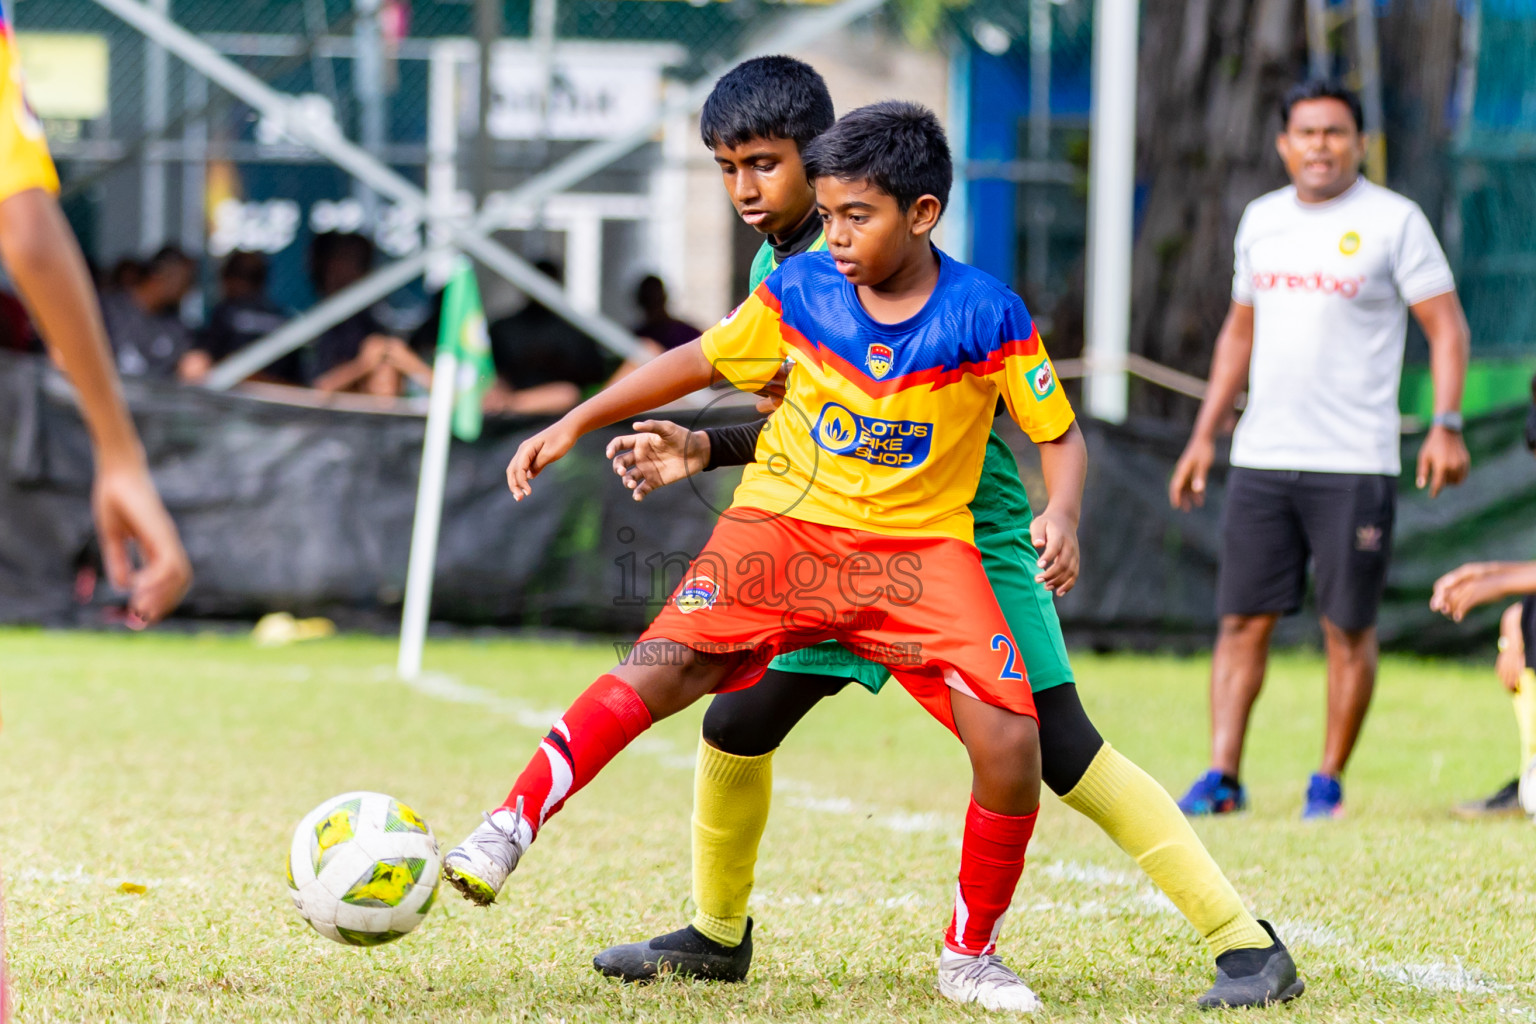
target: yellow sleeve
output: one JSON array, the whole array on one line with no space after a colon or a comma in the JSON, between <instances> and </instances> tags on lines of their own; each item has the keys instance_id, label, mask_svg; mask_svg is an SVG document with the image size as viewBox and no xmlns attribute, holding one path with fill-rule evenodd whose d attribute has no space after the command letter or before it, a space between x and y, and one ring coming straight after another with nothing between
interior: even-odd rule
<instances>
[{"instance_id":1,"label":"yellow sleeve","mask_svg":"<svg viewBox=\"0 0 1536 1024\"><path fill-rule=\"evenodd\" d=\"M1036 332L1032 332L1032 338L1026 342L1009 342L1004 348L1003 371L996 378L1011 416L1034 443L1053 441L1063 435L1075 420L1075 413L1064 393L1048 355Z\"/></svg>"},{"instance_id":2,"label":"yellow sleeve","mask_svg":"<svg viewBox=\"0 0 1536 1024\"><path fill-rule=\"evenodd\" d=\"M56 194L59 186L56 170L47 149L42 126L26 103L23 91L21 70L10 39L0 32L0 201L29 189L40 188Z\"/></svg>"},{"instance_id":3,"label":"yellow sleeve","mask_svg":"<svg viewBox=\"0 0 1536 1024\"><path fill-rule=\"evenodd\" d=\"M778 299L764 282L738 307L701 336L703 352L724 380L743 390L757 391L771 381L787 354L782 333Z\"/></svg>"}]
</instances>

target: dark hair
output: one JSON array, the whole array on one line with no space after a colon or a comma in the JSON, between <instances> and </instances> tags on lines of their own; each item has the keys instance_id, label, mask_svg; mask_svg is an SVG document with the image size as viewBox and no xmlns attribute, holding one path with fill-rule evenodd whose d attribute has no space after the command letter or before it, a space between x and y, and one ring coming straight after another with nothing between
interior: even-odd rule
<instances>
[{"instance_id":1,"label":"dark hair","mask_svg":"<svg viewBox=\"0 0 1536 1024\"><path fill-rule=\"evenodd\" d=\"M667 296L664 283L660 277L652 273L644 277L638 282L635 295L636 304L643 309L648 309L653 305L665 307Z\"/></svg>"},{"instance_id":2,"label":"dark hair","mask_svg":"<svg viewBox=\"0 0 1536 1024\"><path fill-rule=\"evenodd\" d=\"M832 125L836 115L825 81L812 66L789 56L763 56L739 63L716 82L700 113L701 138L707 147L740 145L754 138L789 139L801 148Z\"/></svg>"},{"instance_id":3,"label":"dark hair","mask_svg":"<svg viewBox=\"0 0 1536 1024\"><path fill-rule=\"evenodd\" d=\"M902 101L885 101L853 110L807 146L802 155L809 178L833 177L843 181L866 180L894 198L903 213L922 195L933 195L944 209L953 181L953 165L945 133L933 111L919 104Z\"/></svg>"},{"instance_id":4,"label":"dark hair","mask_svg":"<svg viewBox=\"0 0 1536 1024\"><path fill-rule=\"evenodd\" d=\"M266 256L260 252L240 250L234 250L227 256L220 270L220 280L225 281L238 280L258 290L265 288L268 277L269 265Z\"/></svg>"},{"instance_id":5,"label":"dark hair","mask_svg":"<svg viewBox=\"0 0 1536 1024\"><path fill-rule=\"evenodd\" d=\"M1292 86L1283 96L1280 106L1282 130L1287 127L1292 109L1297 103L1324 98L1337 100L1344 103L1349 109L1358 132L1363 130L1363 112L1361 102L1357 94L1344 86L1339 80L1331 79L1309 79Z\"/></svg>"},{"instance_id":6,"label":"dark hair","mask_svg":"<svg viewBox=\"0 0 1536 1024\"><path fill-rule=\"evenodd\" d=\"M164 271L174 268L187 268L194 265L194 261L181 249L173 245L165 245L141 265L144 276L154 276Z\"/></svg>"},{"instance_id":7,"label":"dark hair","mask_svg":"<svg viewBox=\"0 0 1536 1024\"><path fill-rule=\"evenodd\" d=\"M355 232L322 232L312 237L308 255L310 280L315 293L323 292L325 268L334 260L349 260L357 264L365 273L372 268L375 251L374 243L366 236Z\"/></svg>"}]
</instances>

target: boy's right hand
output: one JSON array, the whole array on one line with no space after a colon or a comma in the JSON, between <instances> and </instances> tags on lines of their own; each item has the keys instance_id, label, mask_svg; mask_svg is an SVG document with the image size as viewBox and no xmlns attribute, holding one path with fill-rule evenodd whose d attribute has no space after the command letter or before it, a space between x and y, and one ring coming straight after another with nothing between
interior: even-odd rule
<instances>
[{"instance_id":1,"label":"boy's right hand","mask_svg":"<svg viewBox=\"0 0 1536 1024\"><path fill-rule=\"evenodd\" d=\"M634 500L638 501L654 490L703 471L710 455L710 440L703 431L693 431L669 421L646 420L634 423L633 428L640 433L617 437L608 444L606 454L612 461L613 470L633 493Z\"/></svg>"},{"instance_id":2,"label":"boy's right hand","mask_svg":"<svg viewBox=\"0 0 1536 1024\"><path fill-rule=\"evenodd\" d=\"M1194 506L1203 506L1206 493L1207 479L1215 460L1215 449L1214 442L1197 437L1192 437L1178 461L1171 477L1169 488L1169 499L1172 507L1185 511Z\"/></svg>"},{"instance_id":3,"label":"boy's right hand","mask_svg":"<svg viewBox=\"0 0 1536 1024\"><path fill-rule=\"evenodd\" d=\"M175 609L190 586L193 571L176 528L155 489L147 469L142 464L114 466L103 462L96 475L92 496L92 504L105 567L112 586L129 594L130 627L138 628L155 623ZM141 564L135 569L128 545L135 547Z\"/></svg>"},{"instance_id":4,"label":"boy's right hand","mask_svg":"<svg viewBox=\"0 0 1536 1024\"><path fill-rule=\"evenodd\" d=\"M580 436L579 432L563 418L522 443L509 464L506 474L509 488L515 499L520 501L531 493L530 481L546 467L567 454Z\"/></svg>"}]
</instances>

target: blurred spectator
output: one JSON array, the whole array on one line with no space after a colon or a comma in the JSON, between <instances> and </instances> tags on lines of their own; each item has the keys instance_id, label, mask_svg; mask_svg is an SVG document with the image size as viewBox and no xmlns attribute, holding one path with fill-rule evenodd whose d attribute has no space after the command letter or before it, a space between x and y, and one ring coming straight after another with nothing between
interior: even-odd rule
<instances>
[{"instance_id":1,"label":"blurred spectator","mask_svg":"<svg viewBox=\"0 0 1536 1024\"><path fill-rule=\"evenodd\" d=\"M490 324L489 333L493 358L500 381L486 397L486 411L527 414L560 414L580 403L585 390L603 385L611 370L596 342L530 296L527 305L517 313ZM557 282L563 282L562 267L545 259L534 266Z\"/></svg>"},{"instance_id":2,"label":"blurred spectator","mask_svg":"<svg viewBox=\"0 0 1536 1024\"><path fill-rule=\"evenodd\" d=\"M189 381L201 381L214 364L276 330L289 318L267 295L268 261L262 253L236 250L225 259L219 274L220 298L211 311L207 323L197 334L194 348L183 361L182 376ZM304 384L302 355L293 351L254 375L252 379L289 384Z\"/></svg>"},{"instance_id":3,"label":"blurred spectator","mask_svg":"<svg viewBox=\"0 0 1536 1024\"><path fill-rule=\"evenodd\" d=\"M142 277L122 291L111 291L102 297L102 312L119 371L124 376L140 376L168 379L176 378L181 361L193 347L191 333L177 317L181 303L194 284L195 263L177 247L166 246L144 264Z\"/></svg>"},{"instance_id":4,"label":"blurred spectator","mask_svg":"<svg viewBox=\"0 0 1536 1024\"><path fill-rule=\"evenodd\" d=\"M431 368L401 339L391 334L370 310L363 310L327 330L310 345L312 385L325 392L349 392L391 397L403 395L409 383L429 391L431 383ZM364 278L372 268L375 246L365 236L353 233L329 233L315 236L310 252L311 281L317 294L325 300Z\"/></svg>"},{"instance_id":5,"label":"blurred spectator","mask_svg":"<svg viewBox=\"0 0 1536 1024\"><path fill-rule=\"evenodd\" d=\"M19 352L36 353L44 350L22 302L8 291L0 291L0 349Z\"/></svg>"},{"instance_id":6,"label":"blurred spectator","mask_svg":"<svg viewBox=\"0 0 1536 1024\"><path fill-rule=\"evenodd\" d=\"M375 252L373 242L364 235L354 233L322 233L314 236L309 251L309 265L311 284L319 300L330 298L366 277L372 268ZM347 390L326 385L343 378L350 379L358 368L346 365L361 357L365 341L371 336L388 334L371 309L364 309L328 329L311 342L307 353L309 357L308 378L315 386L327 390ZM337 376L327 377L336 370L343 371Z\"/></svg>"},{"instance_id":7,"label":"blurred spectator","mask_svg":"<svg viewBox=\"0 0 1536 1024\"><path fill-rule=\"evenodd\" d=\"M120 259L109 271L105 283L104 290L123 292L130 290L142 282L145 275L145 264L135 257L129 256Z\"/></svg>"},{"instance_id":8,"label":"blurred spectator","mask_svg":"<svg viewBox=\"0 0 1536 1024\"><path fill-rule=\"evenodd\" d=\"M634 332L654 355L683 345L699 337L701 333L697 328L670 315L667 309L668 296L663 282L657 275L648 275L639 282L636 294L636 301L644 317Z\"/></svg>"}]
</instances>

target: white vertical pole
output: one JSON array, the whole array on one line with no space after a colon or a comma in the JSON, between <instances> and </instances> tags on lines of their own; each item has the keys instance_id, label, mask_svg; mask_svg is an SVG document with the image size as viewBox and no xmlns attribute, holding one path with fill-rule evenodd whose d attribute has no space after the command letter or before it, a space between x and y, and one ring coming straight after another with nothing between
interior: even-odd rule
<instances>
[{"instance_id":1,"label":"white vertical pole","mask_svg":"<svg viewBox=\"0 0 1536 1024\"><path fill-rule=\"evenodd\" d=\"M450 443L457 360L452 351L439 351L435 360L408 566L397 671L401 678L414 679L419 675L429 614Z\"/></svg>"},{"instance_id":2,"label":"white vertical pole","mask_svg":"<svg viewBox=\"0 0 1536 1024\"><path fill-rule=\"evenodd\" d=\"M1086 291L1086 351L1089 367L1085 402L1090 415L1112 422L1123 422L1128 412L1128 377L1125 370L1130 322L1131 262L1133 239L1135 122L1139 0L1096 0L1094 17L1088 241Z\"/></svg>"},{"instance_id":3,"label":"white vertical pole","mask_svg":"<svg viewBox=\"0 0 1536 1024\"><path fill-rule=\"evenodd\" d=\"M167 51L154 39L148 37L144 40L145 54L144 103L144 130L151 138L144 147L141 158L141 195L139 248L144 255L164 244L166 237L166 172L163 135L168 119L169 64ZM171 0L149 0L150 9L164 15L169 15Z\"/></svg>"},{"instance_id":4,"label":"white vertical pole","mask_svg":"<svg viewBox=\"0 0 1536 1024\"><path fill-rule=\"evenodd\" d=\"M427 239L430 255L425 277L428 290L435 290L445 286L450 275L455 253L447 247L448 235L434 219L456 213L459 126L456 96L460 47L451 42L437 42L433 46L429 63L427 126L428 158L426 177L429 217Z\"/></svg>"},{"instance_id":5,"label":"white vertical pole","mask_svg":"<svg viewBox=\"0 0 1536 1024\"><path fill-rule=\"evenodd\" d=\"M969 169L971 100L970 77L971 73L970 44L966 38L951 41L948 65L948 76L946 126L954 161L955 176L945 217L940 224L944 249L958 261L969 263L972 257L969 191L970 181Z\"/></svg>"},{"instance_id":6,"label":"white vertical pole","mask_svg":"<svg viewBox=\"0 0 1536 1024\"><path fill-rule=\"evenodd\" d=\"M576 309L596 315L600 310L601 293L603 221L599 210L589 205L584 204L572 210L565 226L565 289L567 298Z\"/></svg>"}]
</instances>

